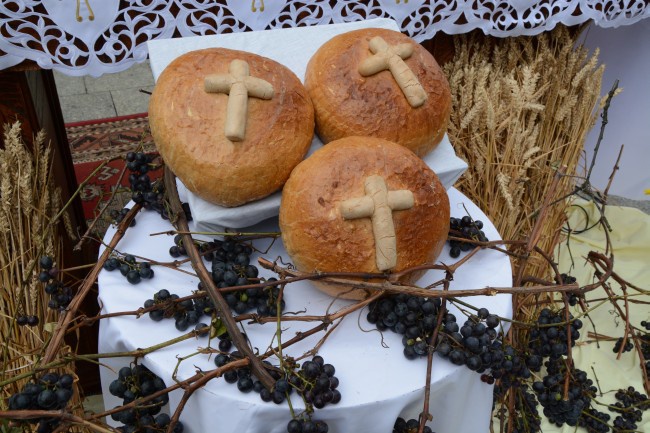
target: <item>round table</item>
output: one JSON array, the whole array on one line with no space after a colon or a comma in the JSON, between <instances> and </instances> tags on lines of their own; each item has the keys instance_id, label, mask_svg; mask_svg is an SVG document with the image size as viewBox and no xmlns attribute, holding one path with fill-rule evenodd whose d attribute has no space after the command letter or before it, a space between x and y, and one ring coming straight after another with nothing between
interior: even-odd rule
<instances>
[{"instance_id":1,"label":"round table","mask_svg":"<svg viewBox=\"0 0 650 433\"><path fill-rule=\"evenodd\" d=\"M390 433L397 417L416 418L422 409L426 375L426 358L409 361L402 354L401 336L390 331L379 333L366 319L365 309L343 319L318 351L325 361L335 366L342 398L340 402L315 411L314 419L325 419L331 432L356 432ZM221 433L286 433L286 425L291 418L287 402L280 405L263 402L255 391L245 395L222 379L215 379L194 394L180 417L188 432L200 433L217 430ZM431 382L431 427L438 433L472 433L487 432L492 408L492 386L482 383L479 375L464 367L454 366L447 360L434 355ZM99 278L99 299L103 313L136 310L157 291L164 288L183 297L197 289L198 280L195 276L154 265L155 277L132 286L118 271L101 271ZM155 323L146 315L139 318L131 315L114 317L100 321L99 353L133 350L151 346L181 335L171 319ZM142 362L170 386L173 372L178 364L177 379L184 380L200 370L207 371L215 368L212 356L205 354L192 355L209 344L208 338L193 338L151 353ZM136 217L137 225L129 229L116 248L120 252L138 255L152 260L171 261L168 251L173 242L172 236L149 234L171 230L171 225L154 212L143 211ZM482 250L456 272L449 290L480 288L487 286L506 287L511 285L512 275L509 257L493 250ZM285 290L286 312L302 311L317 315L338 310L353 301L335 300L304 282L289 284ZM448 191L452 216L469 215L485 223L484 231L489 239L500 239L499 234L483 213L459 191L452 188ZM244 328L253 346L263 353L269 347L277 327L276 322L263 325L243 323ZM488 308L490 312L508 318L512 316L510 295L498 295L490 297L481 296L464 299L475 306ZM108 385L117 375L108 368L102 368L101 376L106 409L120 405L122 401L108 393ZM285 349L283 353L297 357L315 346L323 336L321 332ZM314 322L282 322L282 338L286 341L298 332L313 328ZM279 238L264 256L270 260L282 257L286 264L289 259ZM277 231L277 217L246 230L252 232ZM116 371L134 360L126 358L106 358L101 361ZM422 287L440 279L444 275L439 271L430 271L417 283ZM181 390L170 393L170 404L173 411L181 396ZM453 264L447 245L437 261ZM304 408L302 401L293 393L293 410ZM262 251L272 242L267 239L255 242ZM459 323L465 322L463 314L451 305ZM260 276L268 278L276 274L260 268ZM104 238L109 241L116 231L111 227ZM187 264L181 268L192 271ZM179 357L188 357L180 363Z\"/></svg>"}]
</instances>

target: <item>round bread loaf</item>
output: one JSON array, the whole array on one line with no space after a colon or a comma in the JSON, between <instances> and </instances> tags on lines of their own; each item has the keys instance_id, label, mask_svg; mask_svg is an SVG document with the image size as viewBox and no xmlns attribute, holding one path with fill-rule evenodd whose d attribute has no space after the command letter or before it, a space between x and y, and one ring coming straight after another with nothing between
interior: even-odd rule
<instances>
[{"instance_id":1,"label":"round bread loaf","mask_svg":"<svg viewBox=\"0 0 650 433\"><path fill-rule=\"evenodd\" d=\"M275 61L250 53L219 48L188 52L171 62L159 77L151 97L149 107L149 122L156 145L165 162L191 192L210 202L223 206L232 207L265 197L281 188L289 176L291 171L304 157L310 146L314 129L314 111L306 90L298 78L288 69ZM247 107L244 111L245 119L245 133L242 141L233 141L226 137L225 126L230 94L205 91L205 81L208 76L221 75L228 85L232 61L242 60L248 64L250 77L263 80L272 86L272 97L266 100L251 95L252 91L248 91Z\"/></svg>"},{"instance_id":2,"label":"round bread loaf","mask_svg":"<svg viewBox=\"0 0 650 433\"><path fill-rule=\"evenodd\" d=\"M379 137L403 145L422 157L436 147L446 133L451 104L449 84L432 55L423 47L405 35L387 29L363 29L342 34L333 38L322 46L310 60L306 73L305 84L315 108L317 133L324 143L351 135ZM370 50L370 41L378 36L394 50L412 49L412 54L403 61L417 79L427 98L421 106L413 107L390 70L384 70L364 77L359 71L360 65L374 55ZM393 68L399 69L400 59L393 58ZM374 64L369 68L382 69Z\"/></svg>"},{"instance_id":3,"label":"round bread loaf","mask_svg":"<svg viewBox=\"0 0 650 433\"><path fill-rule=\"evenodd\" d=\"M434 172L410 150L389 141L368 137L347 137L332 142L318 150L294 169L283 190L279 219L284 246L296 268L306 272L398 272L417 265L435 262L447 239L449 228L450 210L447 192ZM386 232L379 217L382 192L368 190L372 180L384 185L389 209L382 208L390 220L382 222L394 225L395 255L394 266L382 262L390 255L378 252L378 245L392 234ZM331 295L352 299L363 299L369 294L365 291L314 281L315 286ZM423 272L406 275L402 282L415 282ZM399 204L402 195L412 197L412 202Z\"/></svg>"}]
</instances>

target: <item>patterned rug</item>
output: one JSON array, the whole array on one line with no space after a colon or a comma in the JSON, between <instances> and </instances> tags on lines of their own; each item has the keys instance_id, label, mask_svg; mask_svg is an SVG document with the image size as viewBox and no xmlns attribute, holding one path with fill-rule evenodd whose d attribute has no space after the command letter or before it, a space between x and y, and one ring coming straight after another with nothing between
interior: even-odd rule
<instances>
[{"instance_id":1,"label":"patterned rug","mask_svg":"<svg viewBox=\"0 0 650 433\"><path fill-rule=\"evenodd\" d=\"M81 192L84 214L90 226L104 205L114 195L114 202L96 223L95 227L97 234L102 234L111 222L109 215L110 209L121 209L130 199L130 192L124 190L129 184L127 171L120 182L120 176L125 167L124 156L131 151L143 151L149 153L156 151L149 129L147 113L135 115L67 124L66 129L78 184L86 182ZM160 175L160 172L150 173L152 180ZM110 161L104 166L99 168L105 161Z\"/></svg>"}]
</instances>

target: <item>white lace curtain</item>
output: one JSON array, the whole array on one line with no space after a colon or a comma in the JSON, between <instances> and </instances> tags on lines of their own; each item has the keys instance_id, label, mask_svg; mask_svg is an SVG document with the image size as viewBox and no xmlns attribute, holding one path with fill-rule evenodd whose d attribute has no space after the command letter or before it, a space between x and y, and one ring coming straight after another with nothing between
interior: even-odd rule
<instances>
[{"instance_id":1,"label":"white lace curtain","mask_svg":"<svg viewBox=\"0 0 650 433\"><path fill-rule=\"evenodd\" d=\"M573 25L592 20L597 26L610 27L631 24L650 15L650 2L646 0L510 0L395 0L343 1L321 0L304 1L286 0L3 0L0 9L0 69L10 67L26 59L34 60L41 68L55 69L70 75L99 75L123 70L147 57L146 41L177 36L183 37L223 33L347 22L382 17L393 18L404 32L418 41L429 39L440 31L450 34L458 34L480 28L486 34L497 36L533 35L551 29L559 23Z\"/></svg>"}]
</instances>

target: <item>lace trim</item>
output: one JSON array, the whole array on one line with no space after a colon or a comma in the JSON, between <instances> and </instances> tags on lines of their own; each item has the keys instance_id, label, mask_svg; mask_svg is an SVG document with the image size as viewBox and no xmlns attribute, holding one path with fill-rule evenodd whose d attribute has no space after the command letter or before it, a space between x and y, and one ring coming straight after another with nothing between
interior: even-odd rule
<instances>
[{"instance_id":1,"label":"lace trim","mask_svg":"<svg viewBox=\"0 0 650 433\"><path fill-rule=\"evenodd\" d=\"M515 0L509 1L487 0L391 0L345 1L316 0L310 1L282 0L10 0L4 0L0 6L0 70L26 59L34 60L42 68L58 70L69 75L99 75L123 70L147 57L146 41L181 36L195 36L268 29L350 22L381 17L395 19L403 32L420 42L432 38L439 30L452 35L479 29L488 35L501 36L534 35L553 28L559 23L573 25L593 20L595 24L604 27L628 25L650 16L650 5L644 0L617 2L606 0Z\"/></svg>"}]
</instances>

